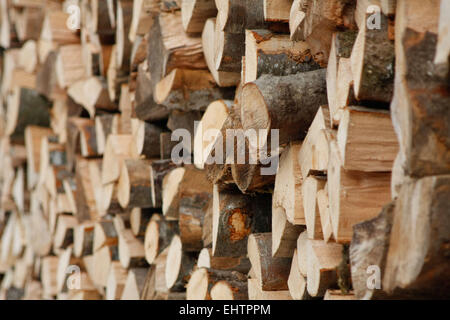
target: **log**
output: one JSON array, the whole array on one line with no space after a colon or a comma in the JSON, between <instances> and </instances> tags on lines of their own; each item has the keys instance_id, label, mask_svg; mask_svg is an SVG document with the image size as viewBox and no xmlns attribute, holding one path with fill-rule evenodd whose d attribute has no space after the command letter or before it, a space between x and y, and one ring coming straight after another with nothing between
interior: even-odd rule
<instances>
[{"instance_id":1,"label":"log","mask_svg":"<svg viewBox=\"0 0 450 320\"><path fill-rule=\"evenodd\" d=\"M199 124L195 133L194 144L194 163L198 169L203 169L208 156L210 153L217 138L224 137L220 136L220 132L232 108L232 101L226 100L218 100L209 104Z\"/></svg>"},{"instance_id":2,"label":"log","mask_svg":"<svg viewBox=\"0 0 450 320\"><path fill-rule=\"evenodd\" d=\"M224 31L229 33L240 34L244 33L246 29L263 29L265 25L264 14L264 0L255 0L235 1L237 0L229 1L216 1L216 5L218 10L217 19L217 25L220 31Z\"/></svg>"},{"instance_id":3,"label":"log","mask_svg":"<svg viewBox=\"0 0 450 320\"><path fill-rule=\"evenodd\" d=\"M119 116L116 114L103 114L95 117L95 132L97 144L97 148L98 152L102 155L105 149L106 141L109 134L117 134L118 132Z\"/></svg>"},{"instance_id":4,"label":"log","mask_svg":"<svg viewBox=\"0 0 450 320\"><path fill-rule=\"evenodd\" d=\"M271 232L266 233L259 233L251 234L248 239L248 255L257 280L260 287L265 291L269 291L288 290L287 279L288 281L289 271L291 264L291 258L276 258L272 257L271 238Z\"/></svg>"},{"instance_id":5,"label":"log","mask_svg":"<svg viewBox=\"0 0 450 320\"><path fill-rule=\"evenodd\" d=\"M137 208L133 208L130 213L130 228L135 236L140 237L145 235L146 230L147 226L150 221L153 214L152 210L147 209Z\"/></svg>"},{"instance_id":6,"label":"log","mask_svg":"<svg viewBox=\"0 0 450 320\"><path fill-rule=\"evenodd\" d=\"M221 294L225 294L220 292L221 288L215 286L220 282L225 282L225 290L227 285L235 286L235 290L234 294L241 300L245 300L247 295L246 288L246 282L247 278L245 275L238 272L201 268L199 268L193 272L186 288L186 300L210 300L212 293L212 287L216 287L216 295L220 298ZM233 295L233 290L228 289L228 295Z\"/></svg>"},{"instance_id":7,"label":"log","mask_svg":"<svg viewBox=\"0 0 450 320\"><path fill-rule=\"evenodd\" d=\"M258 280L256 279L248 279L248 290L249 300L292 300L292 298L288 290L269 291L263 290L262 290Z\"/></svg>"},{"instance_id":8,"label":"log","mask_svg":"<svg viewBox=\"0 0 450 320\"><path fill-rule=\"evenodd\" d=\"M162 208L162 186L164 177L172 170L175 166L171 160L153 160L150 165L150 173L151 195L152 203L154 208Z\"/></svg>"},{"instance_id":9,"label":"log","mask_svg":"<svg viewBox=\"0 0 450 320\"><path fill-rule=\"evenodd\" d=\"M220 30L220 28L217 24L217 19L216 23L214 39L214 55L215 67L217 71L221 71L239 73L241 69L242 56L244 56L245 52L243 45L245 41L245 33L234 34Z\"/></svg>"},{"instance_id":10,"label":"log","mask_svg":"<svg viewBox=\"0 0 450 320\"><path fill-rule=\"evenodd\" d=\"M143 160L139 159L133 160L129 159L125 159L122 165L120 177L118 183L118 198L120 205L124 208L132 207L147 208L152 207L150 176L150 160Z\"/></svg>"},{"instance_id":11,"label":"log","mask_svg":"<svg viewBox=\"0 0 450 320\"><path fill-rule=\"evenodd\" d=\"M211 194L211 185L207 180L203 171L197 169L192 166L185 166L185 167L176 168L164 177L162 185L162 212L167 219L178 219L179 215L179 211L180 199L184 196L199 196L203 194Z\"/></svg>"},{"instance_id":12,"label":"log","mask_svg":"<svg viewBox=\"0 0 450 320\"><path fill-rule=\"evenodd\" d=\"M188 282L188 278L195 264L195 257L192 253L188 253L183 251L182 243L180 237L175 235L172 239L168 250L166 266L165 271L166 287L174 291L184 291L185 286Z\"/></svg>"},{"instance_id":13,"label":"log","mask_svg":"<svg viewBox=\"0 0 450 320\"><path fill-rule=\"evenodd\" d=\"M275 76L265 75L253 82L245 84L242 91L241 104L241 116L243 130L252 129L256 130L263 129L267 131L258 132L258 138L264 142L268 140L269 130L274 129L279 129L279 143L284 144L290 141L304 138L307 130L320 106L326 103L325 70L317 70L298 74L278 77Z\"/></svg>"},{"instance_id":14,"label":"log","mask_svg":"<svg viewBox=\"0 0 450 320\"><path fill-rule=\"evenodd\" d=\"M156 214L154 214L151 219L147 226L145 233L144 247L145 253L145 258L149 264L153 264L158 255L165 249L169 246L174 236L179 233L178 221L168 221L164 219L164 216Z\"/></svg>"},{"instance_id":15,"label":"log","mask_svg":"<svg viewBox=\"0 0 450 320\"><path fill-rule=\"evenodd\" d=\"M179 224L180 238L183 244L183 250L197 252L203 248L203 225L206 212L212 197L211 193L201 193L192 195L182 196L179 203Z\"/></svg>"},{"instance_id":16,"label":"log","mask_svg":"<svg viewBox=\"0 0 450 320\"><path fill-rule=\"evenodd\" d=\"M395 201L385 206L377 217L360 223L353 226L353 236L349 251L350 261L352 267L351 271L352 285L354 289L354 294L357 299L363 299L367 300L379 298L383 299L386 296L381 289L381 277L384 273L386 261L387 252L389 248L389 238L391 231L395 205ZM379 287L374 286L369 289L368 282L372 285L377 283L369 280L373 273L369 266L377 266L380 271Z\"/></svg>"},{"instance_id":17,"label":"log","mask_svg":"<svg viewBox=\"0 0 450 320\"><path fill-rule=\"evenodd\" d=\"M221 280L214 285L211 289L210 294L212 300L248 300L248 288L247 281L231 281Z\"/></svg>"},{"instance_id":18,"label":"log","mask_svg":"<svg viewBox=\"0 0 450 320\"><path fill-rule=\"evenodd\" d=\"M10 136L11 142L24 144L24 132L27 125L34 125L48 127L49 125L49 109L50 105L48 100L41 96L34 90L16 87L13 92L8 96L7 101L6 122L5 133Z\"/></svg>"},{"instance_id":19,"label":"log","mask_svg":"<svg viewBox=\"0 0 450 320\"><path fill-rule=\"evenodd\" d=\"M209 70L211 74L218 86L223 87L235 86L239 83L240 79L240 75L238 72L234 72L218 71L216 68L215 58L216 28L216 18L210 18L206 20L202 33L202 44L204 56Z\"/></svg>"},{"instance_id":20,"label":"log","mask_svg":"<svg viewBox=\"0 0 450 320\"><path fill-rule=\"evenodd\" d=\"M273 33L267 30L247 30L245 34L245 83L254 81L264 74L270 74L276 76L285 76L302 72L306 72L320 69L319 64L315 62L311 54L309 46L304 42L299 41L295 42L291 41L288 36Z\"/></svg>"},{"instance_id":21,"label":"log","mask_svg":"<svg viewBox=\"0 0 450 320\"><path fill-rule=\"evenodd\" d=\"M214 257L231 257L235 258L244 257L247 253L247 243L251 233L266 232L270 230L270 212L269 212L271 197L266 195L251 196L242 194L235 191L230 191L220 190L218 186L214 184L213 195L213 205L212 228L213 241L212 244L212 253Z\"/></svg>"},{"instance_id":22,"label":"log","mask_svg":"<svg viewBox=\"0 0 450 320\"><path fill-rule=\"evenodd\" d=\"M143 155L147 158L156 158L160 156L160 134L162 133L162 129L157 126L138 119L132 119L132 127L133 143L131 148L135 149L131 151L137 155Z\"/></svg>"}]
</instances>

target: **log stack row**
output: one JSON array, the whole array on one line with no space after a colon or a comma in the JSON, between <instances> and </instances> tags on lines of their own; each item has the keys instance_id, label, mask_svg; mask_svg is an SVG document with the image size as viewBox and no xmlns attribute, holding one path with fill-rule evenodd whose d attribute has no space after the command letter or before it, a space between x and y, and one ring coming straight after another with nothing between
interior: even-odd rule
<instances>
[{"instance_id":1,"label":"log stack row","mask_svg":"<svg viewBox=\"0 0 450 320\"><path fill-rule=\"evenodd\" d=\"M450 296L450 225L448 199L450 194L449 1L387 0L107 0L12 0L0 2L1 83L0 118L0 299L17 299L146 300L157 299L363 299L445 297Z\"/></svg>"}]
</instances>

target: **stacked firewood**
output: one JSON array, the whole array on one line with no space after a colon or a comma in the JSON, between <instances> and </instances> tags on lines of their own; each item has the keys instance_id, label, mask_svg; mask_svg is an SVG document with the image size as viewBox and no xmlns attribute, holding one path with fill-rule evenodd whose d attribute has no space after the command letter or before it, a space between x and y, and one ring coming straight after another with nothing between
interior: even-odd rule
<instances>
[{"instance_id":1,"label":"stacked firewood","mask_svg":"<svg viewBox=\"0 0 450 320\"><path fill-rule=\"evenodd\" d=\"M450 194L450 62L449 2L445 0L104 0L2 0L0 10L1 82L0 98L0 299L144 299L365 299L450 296L450 219L448 201Z\"/></svg>"}]
</instances>

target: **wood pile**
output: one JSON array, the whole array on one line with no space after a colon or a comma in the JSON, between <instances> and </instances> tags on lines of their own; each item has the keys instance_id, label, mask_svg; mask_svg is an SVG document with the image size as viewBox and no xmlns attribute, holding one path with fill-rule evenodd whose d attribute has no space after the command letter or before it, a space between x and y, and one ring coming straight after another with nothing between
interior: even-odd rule
<instances>
[{"instance_id":1,"label":"wood pile","mask_svg":"<svg viewBox=\"0 0 450 320\"><path fill-rule=\"evenodd\" d=\"M450 298L450 110L450 5L448 0L64 0L4 0L0 6L0 299L76 299L80 300L225 299L253 300Z\"/></svg>"}]
</instances>

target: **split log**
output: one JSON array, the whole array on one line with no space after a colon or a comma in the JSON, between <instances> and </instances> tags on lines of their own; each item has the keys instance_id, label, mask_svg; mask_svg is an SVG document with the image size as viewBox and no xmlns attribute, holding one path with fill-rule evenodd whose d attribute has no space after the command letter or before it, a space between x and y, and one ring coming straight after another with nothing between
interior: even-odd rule
<instances>
[{"instance_id":1,"label":"split log","mask_svg":"<svg viewBox=\"0 0 450 320\"><path fill-rule=\"evenodd\" d=\"M119 300L122 296L123 291L125 286L128 274L126 269L123 268L119 261L113 261L110 266L107 283L106 287L105 298L107 300Z\"/></svg>"},{"instance_id":2,"label":"split log","mask_svg":"<svg viewBox=\"0 0 450 320\"><path fill-rule=\"evenodd\" d=\"M68 95L77 103L83 106L88 112L92 119L97 112L97 109L100 109L109 111L113 111L117 110L117 105L112 102L108 93L107 85L105 81L98 77L91 77L87 78L81 79L75 82L70 85L67 91Z\"/></svg>"},{"instance_id":3,"label":"split log","mask_svg":"<svg viewBox=\"0 0 450 320\"><path fill-rule=\"evenodd\" d=\"M162 208L162 186L164 177L172 170L175 166L171 160L156 160L151 162L150 167L150 173L151 195L152 203L154 208Z\"/></svg>"},{"instance_id":4,"label":"split log","mask_svg":"<svg viewBox=\"0 0 450 320\"><path fill-rule=\"evenodd\" d=\"M131 158L130 146L132 142L132 135L114 135L110 134L107 139L103 158L102 171L102 183L105 184L116 181L120 178L120 172L122 164L125 158Z\"/></svg>"},{"instance_id":5,"label":"split log","mask_svg":"<svg viewBox=\"0 0 450 320\"><path fill-rule=\"evenodd\" d=\"M180 237L175 235L172 239L168 250L166 266L165 271L166 287L174 291L184 291L185 286L188 282L188 278L195 264L195 258L192 253L188 253L183 251L182 243Z\"/></svg>"},{"instance_id":6,"label":"split log","mask_svg":"<svg viewBox=\"0 0 450 320\"><path fill-rule=\"evenodd\" d=\"M146 277L148 270L147 268L133 268L128 271L128 274L122 294L121 300L139 300L141 296L144 285L144 281Z\"/></svg>"},{"instance_id":7,"label":"split log","mask_svg":"<svg viewBox=\"0 0 450 320\"><path fill-rule=\"evenodd\" d=\"M218 298L225 297L227 293L233 297L233 292L237 299L242 300L247 298L246 282L247 278L245 275L238 272L232 271L217 270L213 269L199 268L193 272L186 288L186 300L210 300L212 293L212 287L216 287L215 291ZM221 286L217 287L215 286L220 282L226 287L221 289ZM234 286L235 291L228 289L227 285L232 287Z\"/></svg>"},{"instance_id":8,"label":"split log","mask_svg":"<svg viewBox=\"0 0 450 320\"><path fill-rule=\"evenodd\" d=\"M306 288L306 279L301 273L299 269L298 262L298 252L295 248L292 260L291 268L289 273L288 284L289 291L291 296L293 300L306 300L310 298Z\"/></svg>"},{"instance_id":9,"label":"split log","mask_svg":"<svg viewBox=\"0 0 450 320\"><path fill-rule=\"evenodd\" d=\"M154 214L151 219L146 228L144 244L145 254L146 261L150 264L153 264L157 256L165 249L169 246L174 236L179 233L178 221L166 221L162 215Z\"/></svg>"},{"instance_id":10,"label":"split log","mask_svg":"<svg viewBox=\"0 0 450 320\"><path fill-rule=\"evenodd\" d=\"M272 257L283 257L288 258L293 256L299 234L305 230L305 226L292 224L287 220L286 214L284 209L280 207L272 208Z\"/></svg>"},{"instance_id":11,"label":"split log","mask_svg":"<svg viewBox=\"0 0 450 320\"><path fill-rule=\"evenodd\" d=\"M292 298L288 290L282 290L272 291L262 290L258 279L248 279L248 290L249 300L292 300Z\"/></svg>"},{"instance_id":12,"label":"split log","mask_svg":"<svg viewBox=\"0 0 450 320\"><path fill-rule=\"evenodd\" d=\"M74 228L73 247L73 255L76 257L82 257L88 255L92 255L93 251L94 225L95 226L92 222L89 221L78 225Z\"/></svg>"},{"instance_id":13,"label":"split log","mask_svg":"<svg viewBox=\"0 0 450 320\"><path fill-rule=\"evenodd\" d=\"M216 5L218 10L217 23L219 30L236 34L243 34L246 29L264 29L265 25L264 14L264 0L251 0L239 1L235 0L231 1L216 1Z\"/></svg>"},{"instance_id":14,"label":"split log","mask_svg":"<svg viewBox=\"0 0 450 320\"><path fill-rule=\"evenodd\" d=\"M58 82L59 87L64 89L68 87L77 81L80 80L88 75L84 66L83 61L80 57L82 56L82 46L79 44L70 44L59 47L57 59L56 64L56 74Z\"/></svg>"},{"instance_id":15,"label":"split log","mask_svg":"<svg viewBox=\"0 0 450 320\"><path fill-rule=\"evenodd\" d=\"M162 129L155 125L136 119L132 119L132 127L133 143L131 148L135 149L131 151L137 155L145 155L146 158L155 158L160 156L160 134L162 133Z\"/></svg>"},{"instance_id":16,"label":"split log","mask_svg":"<svg viewBox=\"0 0 450 320\"><path fill-rule=\"evenodd\" d=\"M68 246L73 243L74 228L77 226L78 222L76 218L72 216L66 215L59 215L57 221L56 228L54 236L53 245L54 250L57 249L64 249Z\"/></svg>"},{"instance_id":17,"label":"split log","mask_svg":"<svg viewBox=\"0 0 450 320\"><path fill-rule=\"evenodd\" d=\"M211 289L210 294L212 300L248 300L248 288L247 281L231 281L221 280L214 285Z\"/></svg>"},{"instance_id":18,"label":"split log","mask_svg":"<svg viewBox=\"0 0 450 320\"><path fill-rule=\"evenodd\" d=\"M277 1L271 0L264 0L264 17L265 21L275 22L279 22L288 23L289 21L289 17L292 1L288 0Z\"/></svg>"},{"instance_id":19,"label":"split log","mask_svg":"<svg viewBox=\"0 0 450 320\"><path fill-rule=\"evenodd\" d=\"M126 0L117 0L116 21L116 31L115 35L116 45L116 53L115 57L116 61L116 68L121 71L127 73L130 71L130 61L132 45L129 38L129 34L132 20L133 8L133 2Z\"/></svg>"},{"instance_id":20,"label":"split log","mask_svg":"<svg viewBox=\"0 0 450 320\"><path fill-rule=\"evenodd\" d=\"M266 232L270 230L270 205L271 197L266 195L260 195L256 196L244 195L238 192L219 190L218 186L214 184L213 193L213 206L212 229L213 238L212 249L212 253L214 257L232 257L236 258L245 256L247 252L247 242L251 233Z\"/></svg>"},{"instance_id":21,"label":"split log","mask_svg":"<svg viewBox=\"0 0 450 320\"><path fill-rule=\"evenodd\" d=\"M144 246L142 242L134 236L130 229L123 229L118 232L118 248L119 260L124 268L130 268L143 267L147 265L144 255Z\"/></svg>"},{"instance_id":22,"label":"split log","mask_svg":"<svg viewBox=\"0 0 450 320\"><path fill-rule=\"evenodd\" d=\"M43 23L42 30L40 35L40 39L45 41L52 42L62 45L67 44L75 44L81 42L77 34L77 30L72 30L66 27L66 22L69 18L69 14L62 11L56 10L51 10L46 13Z\"/></svg>"},{"instance_id":23,"label":"split log","mask_svg":"<svg viewBox=\"0 0 450 320\"><path fill-rule=\"evenodd\" d=\"M153 49L149 50L147 59L152 81L155 85L173 70L177 68L203 69L207 68L203 55L201 43L201 39L189 36L184 32L182 24L181 11L176 11L172 13L161 13L155 20L149 32L149 41L148 46Z\"/></svg>"},{"instance_id":24,"label":"split log","mask_svg":"<svg viewBox=\"0 0 450 320\"><path fill-rule=\"evenodd\" d=\"M162 187L163 192L162 195L162 212L167 219L178 219L179 215L179 211L180 199L184 196L192 196L211 193L211 185L207 180L203 171L197 169L192 166L186 166L182 168L176 168L164 177Z\"/></svg>"},{"instance_id":25,"label":"split log","mask_svg":"<svg viewBox=\"0 0 450 320\"><path fill-rule=\"evenodd\" d=\"M37 181L39 173L40 167L40 162L41 142L43 138L51 134L51 129L37 126L30 125L25 128L24 135L25 143L27 154L27 179L28 189L32 189L35 185Z\"/></svg>"},{"instance_id":26,"label":"split log","mask_svg":"<svg viewBox=\"0 0 450 320\"><path fill-rule=\"evenodd\" d=\"M319 209L317 205L317 195L318 191L324 189L326 182L326 177L318 175L316 176L310 175L303 181L302 188L302 193L304 210L305 214L306 228L308 235L310 239L324 239L320 217Z\"/></svg>"},{"instance_id":27,"label":"split log","mask_svg":"<svg viewBox=\"0 0 450 320\"><path fill-rule=\"evenodd\" d=\"M364 108L350 107L345 109L340 122L337 137L337 141L344 168L347 170L355 170L371 172L380 171L392 171L393 162L398 152L398 143L390 117L388 112L379 112Z\"/></svg>"},{"instance_id":28,"label":"split log","mask_svg":"<svg viewBox=\"0 0 450 320\"><path fill-rule=\"evenodd\" d=\"M221 130L232 109L232 101L226 100L218 100L209 104L199 124L195 133L194 144L194 163L199 169L203 169L208 156L212 149L216 139L222 139L223 144L223 136L219 135L222 133L218 130Z\"/></svg>"},{"instance_id":29,"label":"split log","mask_svg":"<svg viewBox=\"0 0 450 320\"><path fill-rule=\"evenodd\" d=\"M98 153L102 155L105 149L106 141L109 134L117 134L118 132L119 116L116 114L102 114L104 115L99 115L95 117L95 133L97 143L97 147Z\"/></svg>"},{"instance_id":30,"label":"split log","mask_svg":"<svg viewBox=\"0 0 450 320\"><path fill-rule=\"evenodd\" d=\"M201 193L199 194L181 196L179 203L179 224L180 238L183 244L183 251L190 251L199 252L203 247L203 225L206 212L212 197L211 193Z\"/></svg>"},{"instance_id":31,"label":"split log","mask_svg":"<svg viewBox=\"0 0 450 320\"><path fill-rule=\"evenodd\" d=\"M328 191L327 185L325 185L324 189L318 190L316 195L317 199L317 205L319 212L321 228L324 241L327 242L332 238L333 234L330 215L329 203L327 189Z\"/></svg>"},{"instance_id":32,"label":"split log","mask_svg":"<svg viewBox=\"0 0 450 320\"><path fill-rule=\"evenodd\" d=\"M213 256L211 248L203 248L200 252L198 257L197 264L197 268L202 268L222 270L231 270L246 274L249 272L251 266L250 262L247 258L243 258L221 257Z\"/></svg>"},{"instance_id":33,"label":"split log","mask_svg":"<svg viewBox=\"0 0 450 320\"><path fill-rule=\"evenodd\" d=\"M373 218L390 199L390 182L391 176L390 172L366 172L345 170L342 166L339 153L335 141L330 145L330 160L328 168L328 190L330 214L334 237L338 243L346 242L350 242L352 233L351 226L361 221Z\"/></svg>"},{"instance_id":34,"label":"split log","mask_svg":"<svg viewBox=\"0 0 450 320\"><path fill-rule=\"evenodd\" d=\"M97 208L93 186L92 181L90 175L89 165L90 161L97 161L95 160L87 160L79 158L76 164L76 176L75 174L76 182L76 191L75 195L76 205L76 214L77 218L80 222L91 219L95 220L99 214Z\"/></svg>"},{"instance_id":35,"label":"split log","mask_svg":"<svg viewBox=\"0 0 450 320\"><path fill-rule=\"evenodd\" d=\"M445 244L449 238L449 225L447 204L450 191L449 186L450 179L449 175L443 175L423 178L403 185L395 206L391 232L389 239L389 248L387 253L386 264L382 281L383 290L390 294L406 294L417 297L424 296L442 299L449 296L449 280L448 248Z\"/></svg>"},{"instance_id":36,"label":"split log","mask_svg":"<svg viewBox=\"0 0 450 320\"><path fill-rule=\"evenodd\" d=\"M105 220L101 221L95 223L94 232L93 247L94 253L100 249L105 246L114 246L118 244L118 232L115 227L112 221Z\"/></svg>"},{"instance_id":37,"label":"split log","mask_svg":"<svg viewBox=\"0 0 450 320\"><path fill-rule=\"evenodd\" d=\"M199 126L197 123L201 120L202 116L202 112L197 110L190 111L172 110L170 113L169 118L167 122L167 127L174 133L174 137L176 136L176 132L179 131L185 132L186 129L189 133L189 137L183 138L181 142L184 149L187 153L191 154L193 149L195 139L196 131ZM170 139L172 141L172 135ZM169 156L172 158L172 155Z\"/></svg>"},{"instance_id":38,"label":"split log","mask_svg":"<svg viewBox=\"0 0 450 320\"><path fill-rule=\"evenodd\" d=\"M354 45L351 57L351 67L354 83L355 96L359 100L386 102L390 102L393 94L395 52L394 43L388 38L388 21L386 15L380 14L381 24L380 22L381 29L369 29L365 22L361 27ZM365 18L366 20L370 14L367 14Z\"/></svg>"},{"instance_id":39,"label":"split log","mask_svg":"<svg viewBox=\"0 0 450 320\"><path fill-rule=\"evenodd\" d=\"M204 111L209 104L211 100L230 99L234 98L234 91L230 88L225 88L217 87L214 80L211 75L207 70L197 70L181 69L177 68L172 70L168 75L163 78L156 85L154 98L157 103L166 106L169 110L177 109L186 111L193 110L197 110Z\"/></svg>"},{"instance_id":40,"label":"split log","mask_svg":"<svg viewBox=\"0 0 450 320\"><path fill-rule=\"evenodd\" d=\"M234 72L219 71L216 69L215 56L216 30L216 18L209 18L205 23L202 34L202 45L205 59L209 70L216 83L221 87L235 86L239 83L240 79L240 73Z\"/></svg>"},{"instance_id":41,"label":"split log","mask_svg":"<svg viewBox=\"0 0 450 320\"><path fill-rule=\"evenodd\" d=\"M329 160L329 147L328 147L330 139L335 136L335 131L331 130L330 113L327 106L321 106L318 110L303 142L298 152L298 162L300 167L302 179L306 179L311 174L322 172L326 172Z\"/></svg>"},{"instance_id":42,"label":"split log","mask_svg":"<svg viewBox=\"0 0 450 320\"><path fill-rule=\"evenodd\" d=\"M231 72L235 73L239 73L241 70L241 66L242 58L245 54L245 48L243 44L245 43L245 33L234 34L220 30L220 27L216 24L215 30L214 41L214 55L215 67L217 71Z\"/></svg>"},{"instance_id":43,"label":"split log","mask_svg":"<svg viewBox=\"0 0 450 320\"><path fill-rule=\"evenodd\" d=\"M307 288L308 294L312 296L312 297L323 296L328 288L334 286L337 282L337 269L342 260L342 245L334 243L325 243L321 240L312 240L308 239L307 249L306 252L299 252L299 254L305 254L307 261Z\"/></svg>"},{"instance_id":44,"label":"split log","mask_svg":"<svg viewBox=\"0 0 450 320\"><path fill-rule=\"evenodd\" d=\"M314 60L311 54L309 46L304 42L299 41L295 42L291 41L288 36L273 33L267 30L247 30L245 41L245 83L254 81L264 74L270 74L276 76L285 76L302 72L306 72L320 69L320 66Z\"/></svg>"},{"instance_id":45,"label":"split log","mask_svg":"<svg viewBox=\"0 0 450 320\"><path fill-rule=\"evenodd\" d=\"M147 226L150 221L153 214L151 210L139 208L134 208L131 210L130 217L130 228L135 236L140 237L145 235L146 230Z\"/></svg>"},{"instance_id":46,"label":"split log","mask_svg":"<svg viewBox=\"0 0 450 320\"><path fill-rule=\"evenodd\" d=\"M181 4L181 11L182 21L183 27L186 33L201 33L203 29L205 23L208 18L215 17L217 13L216 5L214 0L183 0Z\"/></svg>"},{"instance_id":47,"label":"split log","mask_svg":"<svg viewBox=\"0 0 450 320\"><path fill-rule=\"evenodd\" d=\"M267 291L288 290L287 279L288 281L289 271L291 264L291 258L276 258L272 257L271 237L272 233L257 233L255 234L251 234L248 239L248 255L257 280L262 290Z\"/></svg>"},{"instance_id":48,"label":"split log","mask_svg":"<svg viewBox=\"0 0 450 320\"><path fill-rule=\"evenodd\" d=\"M95 285L102 287L106 287L108 280L108 276L109 270L113 261L119 261L118 253L118 249L117 245L110 246L106 245L95 251L94 250L93 259L93 274L92 279Z\"/></svg>"},{"instance_id":49,"label":"split log","mask_svg":"<svg viewBox=\"0 0 450 320\"><path fill-rule=\"evenodd\" d=\"M414 177L419 177L449 173L449 150L450 143L448 132L449 115L447 106L450 98L447 92L448 80L442 79L435 67L430 70L425 67L429 61L433 61L436 51L439 9L439 1L434 1L426 6L414 1L406 3L399 3L396 13L397 20L396 29L396 73L394 98L392 104L393 124L399 138L400 150L404 150L406 157L405 169L408 174ZM419 18L423 23L417 24Z\"/></svg>"},{"instance_id":50,"label":"split log","mask_svg":"<svg viewBox=\"0 0 450 320\"><path fill-rule=\"evenodd\" d=\"M139 159L133 160L129 159L125 159L122 164L120 177L118 183L118 199L122 208L134 207L145 208L152 207L150 176L150 160L145 160Z\"/></svg>"},{"instance_id":51,"label":"split log","mask_svg":"<svg viewBox=\"0 0 450 320\"><path fill-rule=\"evenodd\" d=\"M394 202L385 206L379 215L373 219L362 222L353 226L353 236L349 251L351 270L352 285L356 299L363 299L367 300L386 297L381 289L381 281L385 268L387 252L389 248L389 237L391 233L395 204ZM380 272L377 276L381 277L372 282L369 278L377 275L372 272L375 271L368 268L372 266L377 266ZM374 286L369 289L368 283ZM380 284L377 289L376 283Z\"/></svg>"},{"instance_id":52,"label":"split log","mask_svg":"<svg viewBox=\"0 0 450 320\"><path fill-rule=\"evenodd\" d=\"M10 136L11 142L24 144L24 132L27 125L34 125L48 127L50 123L49 122L50 117L49 110L50 105L48 100L41 96L34 90L16 87L13 92L8 96L7 103L6 126L5 133Z\"/></svg>"},{"instance_id":53,"label":"split log","mask_svg":"<svg viewBox=\"0 0 450 320\"><path fill-rule=\"evenodd\" d=\"M351 69L351 55L358 33L353 30L348 30L346 31L334 33L331 42L331 46L330 55L328 60L327 73L327 82L328 104L330 111L330 115L333 124L337 125L339 122L340 109L357 101L354 97L353 80Z\"/></svg>"},{"instance_id":54,"label":"split log","mask_svg":"<svg viewBox=\"0 0 450 320\"><path fill-rule=\"evenodd\" d=\"M299 143L293 143L283 151L281 155L278 171L276 175L272 204L272 210L273 214L279 217L283 213L289 223L295 225L306 225L301 187L303 182L300 165L298 160L297 155L302 145Z\"/></svg>"},{"instance_id":55,"label":"split log","mask_svg":"<svg viewBox=\"0 0 450 320\"><path fill-rule=\"evenodd\" d=\"M270 129L279 129L279 143L284 144L290 141L296 140L304 138L307 129L311 124L319 106L326 103L326 91L325 76L326 70L318 70L314 71L279 77L267 75L261 77L255 81L247 84L243 86L241 101L241 115L243 130L252 129L256 130L261 129L267 129L258 133L259 141L266 142Z\"/></svg>"}]
</instances>

